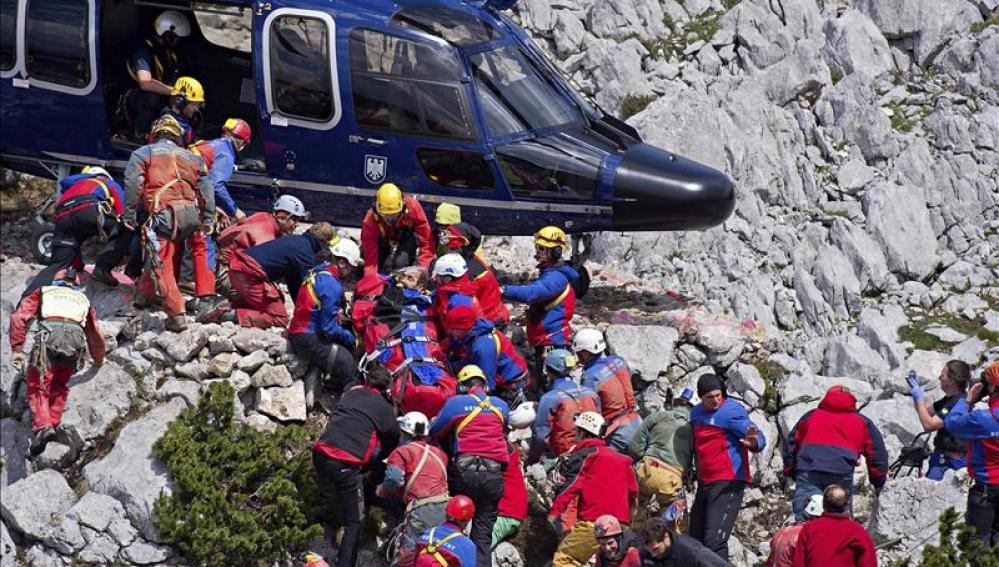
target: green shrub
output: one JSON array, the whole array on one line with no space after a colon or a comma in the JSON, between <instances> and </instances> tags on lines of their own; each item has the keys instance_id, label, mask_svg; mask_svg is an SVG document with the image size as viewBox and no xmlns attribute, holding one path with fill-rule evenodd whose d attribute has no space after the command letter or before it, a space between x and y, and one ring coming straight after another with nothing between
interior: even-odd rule
<instances>
[{"instance_id":1,"label":"green shrub","mask_svg":"<svg viewBox=\"0 0 999 567\"><path fill-rule=\"evenodd\" d=\"M974 529L960 521L958 512L952 507L944 511L940 518L938 527L939 537L938 545L928 545L924 547L922 559L917 564L912 564L910 559L905 559L891 563L886 567L999 567L999 546L987 550L982 543L973 537Z\"/></svg>"},{"instance_id":2,"label":"green shrub","mask_svg":"<svg viewBox=\"0 0 999 567\"><path fill-rule=\"evenodd\" d=\"M172 546L194 565L232 565L263 566L299 553L312 540L323 534L318 521L321 508L307 444L310 434L304 427L281 427L274 436L261 433L233 421L233 388L226 381L211 385L196 408L186 410L169 427L166 433L154 446L154 455L167 466L175 486L172 496L161 495L155 503L156 525L164 542Z\"/></svg>"},{"instance_id":3,"label":"green shrub","mask_svg":"<svg viewBox=\"0 0 999 567\"><path fill-rule=\"evenodd\" d=\"M999 12L992 14L988 19L982 22L977 23L970 25L970 30L972 34L977 35L981 34L984 30L991 26L999 25Z\"/></svg>"},{"instance_id":4,"label":"green shrub","mask_svg":"<svg viewBox=\"0 0 999 567\"><path fill-rule=\"evenodd\" d=\"M653 101L657 98L653 95L638 95L630 94L622 101L620 113L622 120L626 120L644 110Z\"/></svg>"}]
</instances>

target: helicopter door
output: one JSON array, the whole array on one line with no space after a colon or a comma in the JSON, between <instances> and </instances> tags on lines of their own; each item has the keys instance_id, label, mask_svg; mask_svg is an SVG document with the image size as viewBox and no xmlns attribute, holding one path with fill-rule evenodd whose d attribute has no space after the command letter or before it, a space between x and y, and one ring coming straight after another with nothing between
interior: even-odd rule
<instances>
[{"instance_id":1,"label":"helicopter door","mask_svg":"<svg viewBox=\"0 0 999 567\"><path fill-rule=\"evenodd\" d=\"M110 156L108 133L97 63L98 54L97 43L98 0L0 0L0 105L3 109L2 130L2 151L22 153L44 152L71 161L106 159Z\"/></svg>"}]
</instances>

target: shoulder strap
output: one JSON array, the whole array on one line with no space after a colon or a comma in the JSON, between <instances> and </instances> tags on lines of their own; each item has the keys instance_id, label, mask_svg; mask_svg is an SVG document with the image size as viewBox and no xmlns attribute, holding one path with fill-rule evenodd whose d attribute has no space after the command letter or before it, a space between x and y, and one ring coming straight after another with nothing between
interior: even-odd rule
<instances>
[{"instance_id":1,"label":"shoulder strap","mask_svg":"<svg viewBox=\"0 0 999 567\"><path fill-rule=\"evenodd\" d=\"M571 288L571 284L567 284L561 293L555 298L544 306L545 311L549 311L553 309L564 300L568 295Z\"/></svg>"},{"instance_id":2,"label":"shoulder strap","mask_svg":"<svg viewBox=\"0 0 999 567\"><path fill-rule=\"evenodd\" d=\"M313 270L306 279L305 284L306 289L316 308L320 310L322 304L315 290L315 283L319 275L324 274L332 275L324 269L320 270Z\"/></svg>"},{"instance_id":3,"label":"shoulder strap","mask_svg":"<svg viewBox=\"0 0 999 567\"><path fill-rule=\"evenodd\" d=\"M447 559L437 550L442 546L449 541L461 535L461 533L456 531L435 542L434 539L436 533L437 527L433 527L428 535L428 540L427 545L420 553L428 553L433 555L435 560L443 567L450 567Z\"/></svg>"},{"instance_id":4,"label":"shoulder strap","mask_svg":"<svg viewBox=\"0 0 999 567\"><path fill-rule=\"evenodd\" d=\"M458 434L480 414L484 410L488 410L495 413L502 423L506 423L501 410L490 402L488 395L484 395L482 399L477 398L474 394L469 394L478 401L478 405L460 422L456 429L455 434Z\"/></svg>"},{"instance_id":5,"label":"shoulder strap","mask_svg":"<svg viewBox=\"0 0 999 567\"><path fill-rule=\"evenodd\" d=\"M407 498L412 486L416 479L420 474L427 461L428 457L432 457L441 467L443 469L447 468L445 466L438 456L433 452L429 443L425 443L423 452L419 461L406 484L403 491L403 501Z\"/></svg>"}]
</instances>

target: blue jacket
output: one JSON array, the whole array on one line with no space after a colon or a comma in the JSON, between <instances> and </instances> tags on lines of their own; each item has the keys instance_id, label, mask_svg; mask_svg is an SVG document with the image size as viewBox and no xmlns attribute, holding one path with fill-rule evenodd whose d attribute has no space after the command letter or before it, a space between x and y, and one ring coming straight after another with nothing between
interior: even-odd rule
<instances>
[{"instance_id":1,"label":"blue jacket","mask_svg":"<svg viewBox=\"0 0 999 567\"><path fill-rule=\"evenodd\" d=\"M336 265L327 262L317 266L310 273L295 299L295 310L288 330L290 334L300 334L307 333L324 335L330 338L336 343L352 349L356 346L354 335L348 330L341 326L341 310L343 303L343 290Z\"/></svg>"},{"instance_id":2,"label":"blue jacket","mask_svg":"<svg viewBox=\"0 0 999 567\"><path fill-rule=\"evenodd\" d=\"M588 387L577 385L571 377L564 377L556 380L551 386L550 390L543 395L539 401L533 428L533 438L541 442L548 438L552 428L552 413L561 401L573 398L577 400L585 398L592 398L597 410L600 411L601 406L599 398L595 391Z\"/></svg>"},{"instance_id":3,"label":"blue jacket","mask_svg":"<svg viewBox=\"0 0 999 567\"><path fill-rule=\"evenodd\" d=\"M292 297L297 297L302 282L316 264L316 256L323 246L310 232L300 235L292 235L286 236L248 248L245 253L259 263L266 273L269 280L273 282L284 280Z\"/></svg>"},{"instance_id":4,"label":"blue jacket","mask_svg":"<svg viewBox=\"0 0 999 567\"><path fill-rule=\"evenodd\" d=\"M435 544L437 553L445 560L444 565L454 565L462 567L472 567L476 565L476 548L472 540L463 534L457 526L448 521L421 534L416 544L416 565L422 565L427 564L436 566L442 564L436 557L432 560L424 560L422 556L431 555L427 550L428 545ZM439 543L455 533L459 534L441 544Z\"/></svg>"},{"instance_id":5,"label":"blue jacket","mask_svg":"<svg viewBox=\"0 0 999 567\"><path fill-rule=\"evenodd\" d=\"M214 153L214 159L208 175L214 190L217 207L230 216L234 216L238 208L227 189L227 184L234 172L235 168L236 153L235 148L231 142L224 137L204 142L210 146Z\"/></svg>"},{"instance_id":6,"label":"blue jacket","mask_svg":"<svg viewBox=\"0 0 999 567\"><path fill-rule=\"evenodd\" d=\"M120 215L124 212L125 193L121 186L110 177L81 173L65 177L60 180L60 196L57 202L56 207L68 201L86 194L91 195L101 201L107 201L109 195L113 201L112 204L115 214ZM109 191L110 195L106 194L99 184L95 182L89 185L84 184L79 187L73 187L82 180L100 178L105 184Z\"/></svg>"},{"instance_id":7,"label":"blue jacket","mask_svg":"<svg viewBox=\"0 0 999 567\"><path fill-rule=\"evenodd\" d=\"M738 403L730 399L725 399L719 409L712 412L706 410L703 403L697 405L690 414L694 437L694 445L697 462L699 482L703 485L721 481L740 480L747 483L751 482L748 451L741 443L741 439L746 435L749 427L754 425L745 409ZM767 443L761 428L757 427L759 433L757 450L762 450Z\"/></svg>"},{"instance_id":8,"label":"blue jacket","mask_svg":"<svg viewBox=\"0 0 999 567\"><path fill-rule=\"evenodd\" d=\"M993 396L990 400L989 409L971 411L966 400L962 399L956 403L944 420L945 429L956 437L969 440L967 463L969 474L977 483L995 486L999 485L999 396Z\"/></svg>"},{"instance_id":9,"label":"blue jacket","mask_svg":"<svg viewBox=\"0 0 999 567\"><path fill-rule=\"evenodd\" d=\"M451 447L451 456L476 455L504 463L510 461L505 436L505 427L509 417L508 405L500 398L488 395L483 388L471 388L470 393L449 398L431 424L428 436L439 440L453 434L454 440ZM464 428L458 429L463 421L474 412L475 416ZM477 410L484 401L488 407Z\"/></svg>"},{"instance_id":10,"label":"blue jacket","mask_svg":"<svg viewBox=\"0 0 999 567\"><path fill-rule=\"evenodd\" d=\"M562 262L542 268L537 279L525 285L507 286L502 297L511 301L529 304L527 331L529 341L532 346L566 346L570 344L572 332L569 326L575 310L575 292L571 285L579 279L579 273L571 266Z\"/></svg>"},{"instance_id":11,"label":"blue jacket","mask_svg":"<svg viewBox=\"0 0 999 567\"><path fill-rule=\"evenodd\" d=\"M475 364L481 368L487 379L488 390L495 390L498 381L501 385L513 384L527 372L526 363L515 351L507 336L495 331L494 324L480 317L465 338L457 341L449 337L447 343L449 357L455 373L468 364Z\"/></svg>"}]
</instances>

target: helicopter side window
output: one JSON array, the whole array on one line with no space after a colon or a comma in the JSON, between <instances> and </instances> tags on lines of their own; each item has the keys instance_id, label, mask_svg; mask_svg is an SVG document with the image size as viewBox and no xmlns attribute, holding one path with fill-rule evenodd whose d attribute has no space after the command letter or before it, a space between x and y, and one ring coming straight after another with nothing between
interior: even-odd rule
<instances>
[{"instance_id":1,"label":"helicopter side window","mask_svg":"<svg viewBox=\"0 0 999 567\"><path fill-rule=\"evenodd\" d=\"M17 0L0 0L0 71L10 71L14 66L16 62L16 42Z\"/></svg>"},{"instance_id":2,"label":"helicopter side window","mask_svg":"<svg viewBox=\"0 0 999 567\"><path fill-rule=\"evenodd\" d=\"M515 197L574 200L593 200L596 195L599 172L599 154L586 155L578 146L564 142L555 136L524 140L496 148L496 153L500 168Z\"/></svg>"},{"instance_id":3,"label":"helicopter side window","mask_svg":"<svg viewBox=\"0 0 999 567\"><path fill-rule=\"evenodd\" d=\"M322 19L294 15L283 15L277 17L269 27L269 65L272 97L275 109L284 115L319 122L328 122L334 118L334 103L329 49L330 43L330 30Z\"/></svg>"},{"instance_id":4,"label":"helicopter side window","mask_svg":"<svg viewBox=\"0 0 999 567\"><path fill-rule=\"evenodd\" d=\"M29 0L27 4L26 35L26 68L29 76L33 79L75 88L85 88L91 81L90 40L89 19L90 9L88 0Z\"/></svg>"},{"instance_id":5,"label":"helicopter side window","mask_svg":"<svg viewBox=\"0 0 999 567\"><path fill-rule=\"evenodd\" d=\"M494 187L495 182L491 168L482 154L478 152L437 148L418 148L417 157L422 169L429 179L441 186L463 189L490 189Z\"/></svg>"},{"instance_id":6,"label":"helicopter side window","mask_svg":"<svg viewBox=\"0 0 999 567\"><path fill-rule=\"evenodd\" d=\"M418 43L367 29L355 29L351 34L351 77L356 120L360 126L378 130L385 130L399 133L465 139L475 139L469 107L460 81L461 75L457 52L450 47Z\"/></svg>"}]
</instances>

